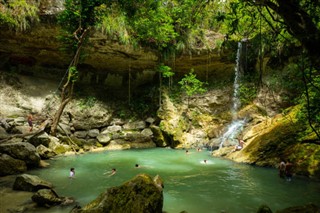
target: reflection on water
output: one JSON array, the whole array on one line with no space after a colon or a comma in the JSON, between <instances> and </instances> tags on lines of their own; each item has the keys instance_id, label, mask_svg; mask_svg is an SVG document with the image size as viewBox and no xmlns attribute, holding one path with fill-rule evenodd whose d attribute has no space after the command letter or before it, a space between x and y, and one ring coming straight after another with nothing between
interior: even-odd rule
<instances>
[{"instance_id":1,"label":"reflection on water","mask_svg":"<svg viewBox=\"0 0 320 213\"><path fill-rule=\"evenodd\" d=\"M187 156L183 150L159 149L114 151L108 151L100 153L92 153L67 157L61 157L50 161L51 167L44 169L31 171L31 173L51 182L60 196L73 196L82 206L95 198L109 187L120 185L140 173L146 173L152 176L159 174L164 181L164 212L175 213L185 210L189 213L213 213L217 212L238 213L245 213L256 212L260 205L267 204L273 211L295 205L301 205L311 202L320 203L320 184L296 178L290 183L278 178L277 171L273 169L259 168L211 157L209 152L201 152L191 151ZM76 178L72 180L68 178L70 167L75 167ZM110 170L115 167L118 172L113 176L103 175ZM64 212L60 209L53 209L49 212ZM135 168L135 164L139 164L142 168ZM204 164L204 159L209 160ZM63 211L68 213L68 208Z\"/></svg>"}]
</instances>

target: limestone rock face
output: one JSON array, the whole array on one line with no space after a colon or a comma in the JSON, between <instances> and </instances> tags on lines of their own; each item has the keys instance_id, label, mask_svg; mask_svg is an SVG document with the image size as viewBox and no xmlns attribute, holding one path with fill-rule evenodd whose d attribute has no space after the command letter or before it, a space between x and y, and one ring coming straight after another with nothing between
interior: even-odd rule
<instances>
[{"instance_id":1,"label":"limestone rock face","mask_svg":"<svg viewBox=\"0 0 320 213\"><path fill-rule=\"evenodd\" d=\"M163 184L160 177L155 178L157 182L156 184L149 175L145 174L141 174L136 176L136 177L120 186L107 189L104 193L100 194L98 198L91 202L81 209L75 209L71 212L76 213L86 213L93 212L97 213L110 212L128 212L151 213L162 213L163 203L163 193L161 187Z\"/></svg>"},{"instance_id":2,"label":"limestone rock face","mask_svg":"<svg viewBox=\"0 0 320 213\"><path fill-rule=\"evenodd\" d=\"M41 22L25 32L12 32L9 30L0 30L0 69L4 70L8 67L19 72L40 77L61 78L65 72L73 56L61 51L63 44L57 39L61 32L56 19L57 14L63 10L63 0L45 0L39 2L39 13ZM79 81L83 83L94 84L98 83L113 88L120 88L127 85L129 69L132 76L131 84L132 88L138 87L147 83L154 81L155 77L158 73L154 69L158 62L158 59L155 53L149 50L141 48L134 48L128 45L123 45L111 40L100 32L92 30L90 34L89 45L85 45L83 49L87 55L79 65L80 76ZM216 46L217 40L222 41L224 36L214 32L205 32L206 45L199 46L195 47L191 50L173 60L169 59L166 63L175 67L176 77L180 78L192 68L203 81L218 79L228 80L233 73L233 61L227 61L225 57L221 56L222 52L220 52Z\"/></svg>"},{"instance_id":3,"label":"limestone rock face","mask_svg":"<svg viewBox=\"0 0 320 213\"><path fill-rule=\"evenodd\" d=\"M27 191L34 192L39 190L40 189L50 189L52 188L52 184L48 182L41 179L37 176L26 174L22 174L17 177L14 183L13 188L15 190Z\"/></svg>"}]
</instances>

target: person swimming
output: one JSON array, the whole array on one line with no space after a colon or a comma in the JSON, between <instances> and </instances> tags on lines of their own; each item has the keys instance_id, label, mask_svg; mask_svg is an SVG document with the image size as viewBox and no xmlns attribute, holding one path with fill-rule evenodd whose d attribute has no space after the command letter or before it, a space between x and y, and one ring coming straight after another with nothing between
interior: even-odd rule
<instances>
[{"instance_id":1,"label":"person swimming","mask_svg":"<svg viewBox=\"0 0 320 213\"><path fill-rule=\"evenodd\" d=\"M116 169L114 168L113 167L111 171L106 171L108 172L103 173L103 175L110 174L107 176L112 176L116 174Z\"/></svg>"},{"instance_id":2,"label":"person swimming","mask_svg":"<svg viewBox=\"0 0 320 213\"><path fill-rule=\"evenodd\" d=\"M74 168L70 168L69 178L75 178L75 169Z\"/></svg>"},{"instance_id":3,"label":"person swimming","mask_svg":"<svg viewBox=\"0 0 320 213\"><path fill-rule=\"evenodd\" d=\"M116 173L116 169L114 167L111 171L111 174L109 176L115 175Z\"/></svg>"}]
</instances>

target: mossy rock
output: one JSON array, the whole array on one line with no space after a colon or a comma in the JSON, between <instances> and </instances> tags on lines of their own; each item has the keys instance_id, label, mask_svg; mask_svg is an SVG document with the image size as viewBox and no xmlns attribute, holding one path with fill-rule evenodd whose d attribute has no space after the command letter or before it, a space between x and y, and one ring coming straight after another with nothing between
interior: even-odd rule
<instances>
[{"instance_id":1,"label":"mossy rock","mask_svg":"<svg viewBox=\"0 0 320 213\"><path fill-rule=\"evenodd\" d=\"M101 194L97 198L88 204L82 209L75 209L71 212L94 213L104 213L102 212L117 213L119 212L124 213L138 212L145 213L162 213L163 203L163 192L150 176L146 174L141 174L136 176L136 177L120 186L107 189L108 190Z\"/></svg>"}]
</instances>

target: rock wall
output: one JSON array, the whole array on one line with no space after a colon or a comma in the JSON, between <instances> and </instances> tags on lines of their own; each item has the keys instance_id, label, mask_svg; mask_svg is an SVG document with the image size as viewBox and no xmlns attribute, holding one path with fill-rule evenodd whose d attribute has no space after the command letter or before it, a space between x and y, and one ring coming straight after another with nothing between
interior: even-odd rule
<instances>
[{"instance_id":1,"label":"rock wall","mask_svg":"<svg viewBox=\"0 0 320 213\"><path fill-rule=\"evenodd\" d=\"M73 57L65 52L61 51L63 45L58 39L61 30L56 21L56 15L64 9L62 0L48 0L40 2L39 9L41 22L33 26L30 30L23 32L14 32L4 29L0 31L0 70L9 71L13 71L24 74L41 77L61 79ZM90 35L89 43L83 48L86 56L80 63L78 68L80 72L80 82L87 84L98 84L106 87L110 87L120 89L127 89L128 80L130 77L130 84L133 89L139 86L156 82L158 78L158 73L154 70L158 60L154 52L146 49L138 48L134 48L128 45L124 46L110 40L100 32L93 30ZM172 59L169 59L166 63L175 71L174 81L179 81L184 74L188 72L193 68L201 80L210 82L217 81L229 81L233 75L233 61L226 60L226 57L221 57L220 53L215 44L216 39L223 39L223 36L212 32L207 32L206 37L209 47L196 48Z\"/></svg>"}]
</instances>

